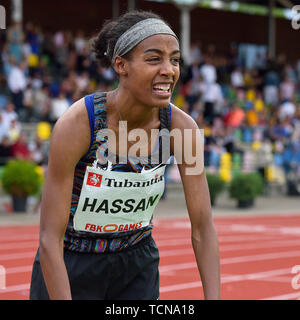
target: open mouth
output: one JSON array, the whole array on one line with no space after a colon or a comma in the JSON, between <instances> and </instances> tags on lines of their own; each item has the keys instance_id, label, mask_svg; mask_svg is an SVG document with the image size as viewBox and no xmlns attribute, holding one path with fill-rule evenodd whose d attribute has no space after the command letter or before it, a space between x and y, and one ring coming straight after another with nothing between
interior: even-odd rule
<instances>
[{"instance_id":1,"label":"open mouth","mask_svg":"<svg viewBox=\"0 0 300 320\"><path fill-rule=\"evenodd\" d=\"M160 83L162 84L156 84L153 86L153 90L156 94L163 95L169 95L171 92L171 85L170 83L166 84Z\"/></svg>"}]
</instances>

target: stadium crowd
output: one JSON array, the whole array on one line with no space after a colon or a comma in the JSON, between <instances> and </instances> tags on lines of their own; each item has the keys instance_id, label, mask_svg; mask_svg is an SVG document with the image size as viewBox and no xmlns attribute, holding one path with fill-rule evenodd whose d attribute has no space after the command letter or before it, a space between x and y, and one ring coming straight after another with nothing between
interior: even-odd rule
<instances>
[{"instance_id":1,"label":"stadium crowd","mask_svg":"<svg viewBox=\"0 0 300 320\"><path fill-rule=\"evenodd\" d=\"M291 172L300 178L300 59L292 63L286 59L285 55L278 55L276 61L269 60L267 56L258 55L253 67L249 70L238 54L238 46L232 46L226 55L219 55L213 44L204 49L200 43L192 43L190 54L190 61L184 61L181 72L181 79L177 86L173 96L174 103L191 115L204 131L205 139L205 166L212 172L220 172L223 179L229 181L234 170L250 171L257 170L267 179L272 180L280 179ZM83 32L74 33L66 30L60 30L54 33L42 32L38 26L28 23L23 28L17 23L1 34L0 44L1 50L0 67L0 157L2 166L10 157L34 160L38 164L47 164L47 151L43 146L43 139L37 135L31 142L21 128L27 123L47 122L53 126L56 121L71 104L85 95L99 90L106 91L116 86L117 80L115 73L111 68L105 69L98 65L89 50L89 40Z\"/></svg>"}]
</instances>

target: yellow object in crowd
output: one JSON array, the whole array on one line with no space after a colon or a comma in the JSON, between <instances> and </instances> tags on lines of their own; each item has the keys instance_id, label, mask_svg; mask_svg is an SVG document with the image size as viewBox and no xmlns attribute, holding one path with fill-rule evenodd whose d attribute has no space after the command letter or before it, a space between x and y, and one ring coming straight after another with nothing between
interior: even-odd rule
<instances>
[{"instance_id":1,"label":"yellow object in crowd","mask_svg":"<svg viewBox=\"0 0 300 320\"><path fill-rule=\"evenodd\" d=\"M35 170L39 177L40 181L43 186L44 183L44 177L45 171L43 167L41 166L37 166L36 165Z\"/></svg>"},{"instance_id":2,"label":"yellow object in crowd","mask_svg":"<svg viewBox=\"0 0 300 320\"><path fill-rule=\"evenodd\" d=\"M230 182L232 178L231 167L232 169L232 157L230 153L226 152L222 154L220 160L220 166L219 171L220 177L223 181L228 182Z\"/></svg>"},{"instance_id":3,"label":"yellow object in crowd","mask_svg":"<svg viewBox=\"0 0 300 320\"><path fill-rule=\"evenodd\" d=\"M223 167L225 168L220 167L219 171L220 177L222 180L226 182L230 182L232 178L231 170L229 168Z\"/></svg>"},{"instance_id":4,"label":"yellow object in crowd","mask_svg":"<svg viewBox=\"0 0 300 320\"><path fill-rule=\"evenodd\" d=\"M261 143L258 141L254 141L252 144L252 150L254 151L258 151L261 147Z\"/></svg>"},{"instance_id":5,"label":"yellow object in crowd","mask_svg":"<svg viewBox=\"0 0 300 320\"><path fill-rule=\"evenodd\" d=\"M30 54L27 58L28 66L32 68L34 68L38 66L39 62L39 57L35 54Z\"/></svg>"},{"instance_id":6,"label":"yellow object in crowd","mask_svg":"<svg viewBox=\"0 0 300 320\"><path fill-rule=\"evenodd\" d=\"M223 167L227 167L231 168L232 164L232 157L230 153L226 152L221 155L220 164L221 169Z\"/></svg>"},{"instance_id":7,"label":"yellow object in crowd","mask_svg":"<svg viewBox=\"0 0 300 320\"><path fill-rule=\"evenodd\" d=\"M95 91L96 91L97 87L97 82L93 79L91 79L89 83L91 87L92 90Z\"/></svg>"},{"instance_id":8,"label":"yellow object in crowd","mask_svg":"<svg viewBox=\"0 0 300 320\"><path fill-rule=\"evenodd\" d=\"M46 140L50 138L51 134L51 125L47 122L45 122L41 121L43 122L39 122L37 126L37 133L38 137L42 139L42 140Z\"/></svg>"},{"instance_id":9,"label":"yellow object in crowd","mask_svg":"<svg viewBox=\"0 0 300 320\"><path fill-rule=\"evenodd\" d=\"M248 72L246 72L244 76L244 82L245 86L251 87L252 85L253 87L254 82L252 77L250 73Z\"/></svg>"},{"instance_id":10,"label":"yellow object in crowd","mask_svg":"<svg viewBox=\"0 0 300 320\"><path fill-rule=\"evenodd\" d=\"M264 103L262 99L258 99L256 100L255 100L254 104L254 108L256 112L262 112L264 108Z\"/></svg>"},{"instance_id":11,"label":"yellow object in crowd","mask_svg":"<svg viewBox=\"0 0 300 320\"><path fill-rule=\"evenodd\" d=\"M204 130L204 135L205 137L209 137L211 134L211 129L209 127L205 127Z\"/></svg>"},{"instance_id":12,"label":"yellow object in crowd","mask_svg":"<svg viewBox=\"0 0 300 320\"><path fill-rule=\"evenodd\" d=\"M178 108L182 109L184 105L185 101L184 97L180 94L178 94L175 99L174 102L174 103Z\"/></svg>"},{"instance_id":13,"label":"yellow object in crowd","mask_svg":"<svg viewBox=\"0 0 300 320\"><path fill-rule=\"evenodd\" d=\"M246 100L253 102L254 102L255 98L255 91L253 89L249 89L248 91L247 89L246 96Z\"/></svg>"},{"instance_id":14,"label":"yellow object in crowd","mask_svg":"<svg viewBox=\"0 0 300 320\"><path fill-rule=\"evenodd\" d=\"M268 180L266 181L272 182L270 181L275 181L275 171L273 166L268 166L266 169L265 174L265 178Z\"/></svg>"}]
</instances>

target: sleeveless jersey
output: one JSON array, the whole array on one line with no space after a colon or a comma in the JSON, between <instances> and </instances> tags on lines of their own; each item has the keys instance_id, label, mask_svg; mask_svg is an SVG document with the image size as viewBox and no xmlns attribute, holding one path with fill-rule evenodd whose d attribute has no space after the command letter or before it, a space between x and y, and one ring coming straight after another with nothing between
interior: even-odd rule
<instances>
[{"instance_id":1,"label":"sleeveless jersey","mask_svg":"<svg viewBox=\"0 0 300 320\"><path fill-rule=\"evenodd\" d=\"M64 248L71 251L100 253L121 251L136 244L150 235L153 228L152 219L153 204L158 202L163 190L157 186L164 184L163 175L165 165L169 158L169 154L163 152L163 146L168 145L171 120L171 107L159 108L160 132L156 147L149 157L139 157L138 160L129 157L124 161L109 162L105 163L97 160L106 158L110 160L110 151L108 150L107 137L103 132L107 129L106 100L106 93L95 93L85 97L85 104L88 112L91 132L91 140L89 150L80 160L75 167L71 206L69 219L64 239ZM146 193L150 192L148 198L140 199L139 205L133 209L134 199L128 199L124 202L127 206L125 211L130 223L117 223L118 216L111 215L115 220L108 222L108 216L105 211L108 200L104 200L99 206L97 196L88 198L89 190L93 191L101 183L101 179L106 180L109 187L118 187L117 183L124 189L114 188L112 192L103 190L103 194L117 194L119 189L125 192L127 188L137 186L133 193L141 186L135 177L145 177L146 181L142 183ZM129 178L119 182L114 178L119 172L125 172L130 177L134 177L131 182ZM96 210L96 203L105 223L99 224L92 222L95 216L99 220L99 214L94 214ZM133 210L137 215L142 210L145 214L145 219L140 221L134 218ZM122 203L122 199L114 200L116 206ZM158 160L153 164L153 158ZM91 212L86 213L89 209Z\"/></svg>"}]
</instances>

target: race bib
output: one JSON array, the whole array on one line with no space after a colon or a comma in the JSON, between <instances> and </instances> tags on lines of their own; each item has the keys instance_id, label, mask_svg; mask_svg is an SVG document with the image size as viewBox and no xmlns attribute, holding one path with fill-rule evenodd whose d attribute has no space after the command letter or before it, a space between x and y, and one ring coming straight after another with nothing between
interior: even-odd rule
<instances>
[{"instance_id":1,"label":"race bib","mask_svg":"<svg viewBox=\"0 0 300 320\"><path fill-rule=\"evenodd\" d=\"M121 172L99 169L95 163L92 167L86 167L86 170L77 209L74 218L74 229L78 231L82 231L98 233L106 233L130 231L142 228L149 225L152 216L155 208L164 190L164 177L165 165L147 170L142 170L142 173L125 172Z\"/></svg>"}]
</instances>

